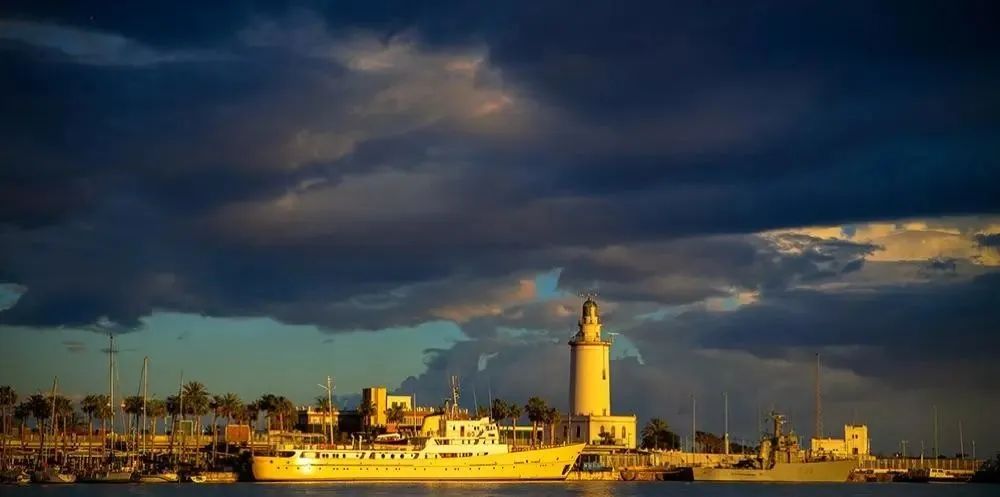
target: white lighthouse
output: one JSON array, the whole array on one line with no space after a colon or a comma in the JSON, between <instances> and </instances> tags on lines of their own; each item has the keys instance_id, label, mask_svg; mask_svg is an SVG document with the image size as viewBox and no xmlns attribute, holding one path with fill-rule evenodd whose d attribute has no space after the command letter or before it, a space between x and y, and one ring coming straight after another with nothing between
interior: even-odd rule
<instances>
[{"instance_id":1,"label":"white lighthouse","mask_svg":"<svg viewBox=\"0 0 1000 497\"><path fill-rule=\"evenodd\" d=\"M560 432L562 441L574 443L583 442L596 446L636 448L636 418L634 414L618 416L611 414L611 367L610 359L612 342L603 338L599 304L590 296L583 304L577 332L569 342L570 350L570 370L569 413L563 421Z\"/></svg>"}]
</instances>

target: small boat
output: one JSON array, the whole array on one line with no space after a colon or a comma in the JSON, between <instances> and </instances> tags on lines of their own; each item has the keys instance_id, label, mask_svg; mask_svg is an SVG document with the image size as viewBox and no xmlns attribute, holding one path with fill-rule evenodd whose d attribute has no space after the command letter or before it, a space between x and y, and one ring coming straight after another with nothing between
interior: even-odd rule
<instances>
[{"instance_id":1,"label":"small boat","mask_svg":"<svg viewBox=\"0 0 1000 497\"><path fill-rule=\"evenodd\" d=\"M931 468L928 473L928 481L932 483L966 483L972 478L972 472L963 472Z\"/></svg>"},{"instance_id":2,"label":"small boat","mask_svg":"<svg viewBox=\"0 0 1000 497\"><path fill-rule=\"evenodd\" d=\"M398 433L388 433L386 434L381 434L375 437L373 441L374 444L385 445L407 445L409 440Z\"/></svg>"},{"instance_id":3,"label":"small boat","mask_svg":"<svg viewBox=\"0 0 1000 497\"><path fill-rule=\"evenodd\" d=\"M129 483L133 482L133 471L129 470L105 470L103 471L93 471L81 474L76 480L80 483Z\"/></svg>"},{"instance_id":4,"label":"small boat","mask_svg":"<svg viewBox=\"0 0 1000 497\"><path fill-rule=\"evenodd\" d=\"M49 484L60 484L75 483L76 479L76 475L69 473L62 472L58 466L52 466L34 472L31 477L31 480L36 483Z\"/></svg>"},{"instance_id":5,"label":"small boat","mask_svg":"<svg viewBox=\"0 0 1000 497\"><path fill-rule=\"evenodd\" d=\"M145 483L176 483L180 481L179 475L173 471L157 471L159 472L143 473L135 473L132 478L132 482Z\"/></svg>"},{"instance_id":6,"label":"small boat","mask_svg":"<svg viewBox=\"0 0 1000 497\"><path fill-rule=\"evenodd\" d=\"M190 481L194 483L235 483L238 479L238 473L227 471L208 471L206 472L200 472L189 476Z\"/></svg>"},{"instance_id":7,"label":"small boat","mask_svg":"<svg viewBox=\"0 0 1000 497\"><path fill-rule=\"evenodd\" d=\"M0 483L8 483L19 484L30 483L31 477L29 474L23 471L15 469L11 469L0 472Z\"/></svg>"}]
</instances>

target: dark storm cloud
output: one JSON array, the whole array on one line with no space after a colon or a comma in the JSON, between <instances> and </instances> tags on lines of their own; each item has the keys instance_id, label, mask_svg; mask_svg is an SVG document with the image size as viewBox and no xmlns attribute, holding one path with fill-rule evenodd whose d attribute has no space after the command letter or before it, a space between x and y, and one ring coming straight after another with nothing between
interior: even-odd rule
<instances>
[{"instance_id":1,"label":"dark storm cloud","mask_svg":"<svg viewBox=\"0 0 1000 497\"><path fill-rule=\"evenodd\" d=\"M833 355L828 362L868 376L893 379L901 384L914 384L914 376L930 364L949 369L978 385L989 387L989 379L997 374L995 366L990 360L1000 348L1000 341L992 328L1000 317L1000 274L990 273L962 282L944 281L918 286L905 285L883 288L877 292L863 291L823 292L811 290L789 291L728 314L695 313L679 318L677 333L686 334L704 347L750 351L762 357L785 357L789 350L859 347L849 353ZM919 381L950 381L929 374Z\"/></svg>"},{"instance_id":2,"label":"dark storm cloud","mask_svg":"<svg viewBox=\"0 0 1000 497\"><path fill-rule=\"evenodd\" d=\"M633 6L506 3L485 9L449 3L336 3L290 8L243 4L223 9L131 6L5 4L2 19L20 24L2 40L2 168L3 278L28 288L15 307L0 315L4 323L83 326L103 317L129 327L157 308L217 315L269 315L286 322L367 328L420 322L455 300L471 309L530 273L565 266L563 287L589 286L594 279L619 297L681 303L724 294L728 287L762 291L858 271L871 249L824 242L825 250L770 263L751 242L713 241L676 246L672 263L642 265L645 247L705 233L743 233L779 227L913 216L997 211L998 189L993 117L999 107L994 39L987 36L990 4L963 3L945 12L919 3L833 6L800 3L707 7L695 4ZM614 245L624 245L632 267L609 265L600 259ZM689 277L688 284L642 279L658 269ZM120 41L126 52L99 43L79 51L72 40Z\"/></svg>"}]
</instances>

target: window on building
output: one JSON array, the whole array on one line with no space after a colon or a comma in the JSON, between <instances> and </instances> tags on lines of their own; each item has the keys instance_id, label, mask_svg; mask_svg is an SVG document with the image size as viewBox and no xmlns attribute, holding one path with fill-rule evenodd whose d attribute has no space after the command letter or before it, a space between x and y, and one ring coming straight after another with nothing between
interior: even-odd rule
<instances>
[{"instance_id":1,"label":"window on building","mask_svg":"<svg viewBox=\"0 0 1000 497\"><path fill-rule=\"evenodd\" d=\"M578 424L576 427L576 439L579 440L581 436L581 428Z\"/></svg>"},{"instance_id":2,"label":"window on building","mask_svg":"<svg viewBox=\"0 0 1000 497\"><path fill-rule=\"evenodd\" d=\"M623 440L627 439L626 428L627 427L623 426L621 428L621 437Z\"/></svg>"}]
</instances>

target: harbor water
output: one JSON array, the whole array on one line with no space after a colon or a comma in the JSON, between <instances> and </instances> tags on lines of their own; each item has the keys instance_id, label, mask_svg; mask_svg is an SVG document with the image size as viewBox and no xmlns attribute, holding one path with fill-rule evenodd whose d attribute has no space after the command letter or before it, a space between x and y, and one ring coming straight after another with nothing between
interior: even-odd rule
<instances>
[{"instance_id":1,"label":"harbor water","mask_svg":"<svg viewBox=\"0 0 1000 497\"><path fill-rule=\"evenodd\" d=\"M51 485L0 486L0 494L4 497L37 496L68 497L139 496L164 497L182 494L188 497L338 497L480 496L501 497L661 497L668 496L701 497L809 496L822 497L931 497L942 496L983 497L997 495L997 485L967 484L745 484L655 482L572 482L550 483L440 483L248 483L226 484L89 485L85 484Z\"/></svg>"}]
</instances>

